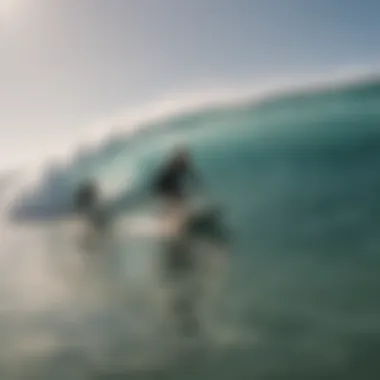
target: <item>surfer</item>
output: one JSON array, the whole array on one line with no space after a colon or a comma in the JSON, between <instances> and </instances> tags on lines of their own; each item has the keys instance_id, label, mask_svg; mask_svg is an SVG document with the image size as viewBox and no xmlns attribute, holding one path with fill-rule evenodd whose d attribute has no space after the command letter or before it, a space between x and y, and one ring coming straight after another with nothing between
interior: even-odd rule
<instances>
[{"instance_id":1,"label":"surfer","mask_svg":"<svg viewBox=\"0 0 380 380\"><path fill-rule=\"evenodd\" d=\"M170 307L179 320L181 327L182 333L189 334L195 333L197 329L197 317L195 314L197 296L192 291L193 286L190 285L190 290L188 283L193 283L196 270L193 254L191 252L189 237L185 228L186 223L187 199L188 179L193 184L199 186L201 182L200 177L193 167L191 157L189 151L183 146L177 149L162 170L156 177L153 186L153 191L156 196L163 201L166 222L177 224L177 231L165 250L164 259L164 270L166 277L179 292L174 298Z\"/></svg>"},{"instance_id":2,"label":"surfer","mask_svg":"<svg viewBox=\"0 0 380 380\"><path fill-rule=\"evenodd\" d=\"M99 190L97 184L91 180L87 180L80 185L74 195L74 207L76 212L87 220L93 228L98 229L104 227L103 222L101 215L99 211Z\"/></svg>"},{"instance_id":3,"label":"surfer","mask_svg":"<svg viewBox=\"0 0 380 380\"><path fill-rule=\"evenodd\" d=\"M81 214L87 214L94 207L97 202L98 196L98 190L96 185L92 180L88 180L81 184L78 188L74 197L74 202L76 211Z\"/></svg>"},{"instance_id":4,"label":"surfer","mask_svg":"<svg viewBox=\"0 0 380 380\"><path fill-rule=\"evenodd\" d=\"M182 146L176 149L174 154L155 179L153 186L153 191L159 198L163 200L166 213L169 219L182 219L184 223L187 218L186 230L195 232L199 235L205 234L211 237L211 234L218 241L224 240L227 236L227 232L222 227L220 223L216 223L220 217L220 208L213 205L208 205L194 212L194 209L186 202L188 198L188 179L197 189L202 188L203 193L205 193L205 188L199 174L195 169L192 163L191 155L186 147ZM210 195L207 190L207 195Z\"/></svg>"},{"instance_id":5,"label":"surfer","mask_svg":"<svg viewBox=\"0 0 380 380\"><path fill-rule=\"evenodd\" d=\"M191 157L189 151L184 147L179 147L166 165L156 178L153 187L155 193L169 205L175 205L177 206L182 205L186 197L186 183L187 179L191 179L193 183L200 185L200 179L191 162Z\"/></svg>"}]
</instances>

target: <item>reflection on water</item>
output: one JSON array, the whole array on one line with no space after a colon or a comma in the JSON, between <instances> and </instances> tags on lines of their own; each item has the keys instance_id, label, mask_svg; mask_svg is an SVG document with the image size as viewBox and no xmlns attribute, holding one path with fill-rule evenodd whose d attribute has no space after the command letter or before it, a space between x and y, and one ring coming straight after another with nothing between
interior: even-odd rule
<instances>
[{"instance_id":1,"label":"reflection on water","mask_svg":"<svg viewBox=\"0 0 380 380\"><path fill-rule=\"evenodd\" d=\"M172 301L173 293L179 299L183 299L188 295L186 286L190 277L199 292L194 300L186 300L193 318L205 326L212 302L216 297L210 292L217 279L221 279L221 272L217 273L218 254L207 247L197 247L199 259L206 258L200 272L193 268L187 274L179 273L175 282L168 281L163 254L167 249L169 239L165 237L159 241L159 235L155 234L134 237L123 223L116 225L112 232L101 236L89 235L87 230L78 222L62 222L43 226L8 226L3 232L2 273L1 279L2 317L2 333L0 359L7 378L21 378L29 376L72 376L80 378L88 373L131 372L167 371L178 362L178 357L189 342L174 328L178 318L186 318L178 314ZM200 349L208 338L205 330L193 344Z\"/></svg>"},{"instance_id":2,"label":"reflection on water","mask_svg":"<svg viewBox=\"0 0 380 380\"><path fill-rule=\"evenodd\" d=\"M255 214L245 213L244 207L231 214L231 222L239 221L239 229L234 229L231 251L227 254L214 246L198 243L196 254L202 264L196 277L184 277L189 283L168 277L162 270L168 241L159 238L161 232L150 220L149 229L143 233L144 218L130 217L116 225L112 233L93 244L93 249L82 249L83 230L75 223L15 226L3 222L2 235L0 290L1 303L0 364L2 379L56 378L101 379L123 378L127 374L133 378L211 378L229 379L239 374L239 378L299 379L312 378L376 379L379 370L378 361L380 334L378 290L380 286L378 271L380 246L371 209L366 207L367 199L338 208L331 215L329 209L313 209L316 198L301 198L290 207L288 197L297 191L287 192L284 187L280 197L267 191L260 194L258 185L255 194L262 201L255 205ZM190 305L200 327L198 337L181 336L178 324L176 304L177 291L181 296L190 294ZM324 194L332 194L331 182L314 194L319 200L324 199ZM137 223L133 228L125 228L133 219Z\"/></svg>"},{"instance_id":3,"label":"reflection on water","mask_svg":"<svg viewBox=\"0 0 380 380\"><path fill-rule=\"evenodd\" d=\"M85 234L80 223L64 222L16 226L2 220L2 240L0 262L0 295L1 301L0 328L0 374L2 379L57 378L90 379L142 378L208 378L229 379L239 374L239 378L298 379L311 378L376 379L379 372L378 355L380 351L379 254L380 245L377 232L378 216L370 206L376 197L376 182L371 171L361 177L360 185L354 182L348 187L333 178L340 169L329 168L319 173L306 170L298 180L290 183L280 171L265 178L265 184L247 182L238 196L231 197L237 189L226 188L230 201L231 241L226 252L211 243L197 242L195 250L198 266L195 272L188 269L186 276L178 270L187 262L174 262L174 277L167 277L164 252L170 247L166 229L143 215L130 215L116 224L109 234L91 241L91 247L82 245ZM255 198L248 196L255 188ZM198 335L188 336L194 330ZM304 193L308 182L311 187Z\"/></svg>"}]
</instances>

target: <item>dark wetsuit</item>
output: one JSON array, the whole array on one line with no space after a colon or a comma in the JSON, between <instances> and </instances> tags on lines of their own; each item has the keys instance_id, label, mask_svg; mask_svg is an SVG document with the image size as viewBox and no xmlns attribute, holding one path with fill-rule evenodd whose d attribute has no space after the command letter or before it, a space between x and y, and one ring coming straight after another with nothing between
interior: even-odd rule
<instances>
[{"instance_id":1,"label":"dark wetsuit","mask_svg":"<svg viewBox=\"0 0 380 380\"><path fill-rule=\"evenodd\" d=\"M75 195L74 201L74 205L75 211L83 216L95 227L99 229L104 229L107 224L107 219L106 215L98 206L99 194L97 186L93 183L89 182L82 185L78 190Z\"/></svg>"},{"instance_id":2,"label":"dark wetsuit","mask_svg":"<svg viewBox=\"0 0 380 380\"><path fill-rule=\"evenodd\" d=\"M196 178L192 170L189 165L185 162L173 162L159 175L154 184L154 191L159 195L165 198L171 199L182 200L185 195L186 179L190 176L192 179Z\"/></svg>"},{"instance_id":3,"label":"dark wetsuit","mask_svg":"<svg viewBox=\"0 0 380 380\"><path fill-rule=\"evenodd\" d=\"M74 203L75 201L75 209L79 212L87 212L91 210L96 203L97 201L97 190L95 185L91 183L87 183L85 184L79 188L75 196Z\"/></svg>"}]
</instances>

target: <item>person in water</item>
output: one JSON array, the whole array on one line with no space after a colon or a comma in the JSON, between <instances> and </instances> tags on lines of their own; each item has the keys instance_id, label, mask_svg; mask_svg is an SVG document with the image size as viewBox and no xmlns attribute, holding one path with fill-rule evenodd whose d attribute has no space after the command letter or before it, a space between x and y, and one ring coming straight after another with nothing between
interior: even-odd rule
<instances>
[{"instance_id":1,"label":"person in water","mask_svg":"<svg viewBox=\"0 0 380 380\"><path fill-rule=\"evenodd\" d=\"M78 188L74 196L74 206L76 211L81 214L86 214L94 208L97 203L98 199L98 190L96 185L92 180L88 180L81 184Z\"/></svg>"},{"instance_id":2,"label":"person in water","mask_svg":"<svg viewBox=\"0 0 380 380\"><path fill-rule=\"evenodd\" d=\"M190 179L193 184L200 185L200 179L191 162L191 157L189 151L184 147L179 147L162 171L157 176L153 186L153 192L162 199L170 204L175 204L177 205L182 203L186 200L187 180Z\"/></svg>"},{"instance_id":3,"label":"person in water","mask_svg":"<svg viewBox=\"0 0 380 380\"><path fill-rule=\"evenodd\" d=\"M199 185L201 181L199 176L194 169L189 151L183 147L179 147L164 168L156 177L153 186L153 192L164 201L164 205L168 219L174 219L181 218L181 213L185 211L187 196L188 184L188 180L191 180L192 184ZM167 278L175 283L174 288L182 288L181 284L190 280L194 275L194 260L186 237L181 232L169 245L165 253L164 261L164 265ZM195 305L197 297L184 289L172 301L171 309L177 317L181 327L182 333L189 334L195 333L198 328L197 316L195 314Z\"/></svg>"},{"instance_id":4,"label":"person in water","mask_svg":"<svg viewBox=\"0 0 380 380\"><path fill-rule=\"evenodd\" d=\"M100 229L104 227L104 221L100 212L99 207L99 190L97 184L91 180L87 180L79 186L74 196L74 208L77 213L88 221L93 228Z\"/></svg>"}]
</instances>

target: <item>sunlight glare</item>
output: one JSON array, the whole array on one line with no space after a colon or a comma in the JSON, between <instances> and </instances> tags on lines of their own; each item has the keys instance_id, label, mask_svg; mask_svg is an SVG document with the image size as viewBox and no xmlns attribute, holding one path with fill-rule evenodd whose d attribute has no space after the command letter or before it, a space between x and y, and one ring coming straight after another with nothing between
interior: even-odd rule
<instances>
[{"instance_id":1,"label":"sunlight glare","mask_svg":"<svg viewBox=\"0 0 380 380\"><path fill-rule=\"evenodd\" d=\"M9 24L13 22L19 10L21 4L21 0L0 0L0 23L4 25L5 24Z\"/></svg>"}]
</instances>

